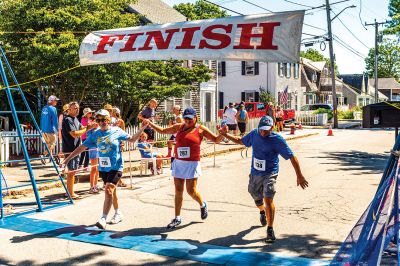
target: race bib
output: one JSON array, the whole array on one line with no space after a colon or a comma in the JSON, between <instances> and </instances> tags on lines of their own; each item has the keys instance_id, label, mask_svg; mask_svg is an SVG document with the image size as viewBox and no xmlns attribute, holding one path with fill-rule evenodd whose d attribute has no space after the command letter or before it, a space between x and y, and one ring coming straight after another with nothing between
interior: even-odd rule
<instances>
[{"instance_id":1,"label":"race bib","mask_svg":"<svg viewBox=\"0 0 400 266\"><path fill-rule=\"evenodd\" d=\"M111 167L111 162L109 157L99 157L99 166L102 167Z\"/></svg>"},{"instance_id":2,"label":"race bib","mask_svg":"<svg viewBox=\"0 0 400 266\"><path fill-rule=\"evenodd\" d=\"M264 160L260 160L256 158L254 158L253 166L256 170L261 171L265 171L266 167L266 161Z\"/></svg>"},{"instance_id":3,"label":"race bib","mask_svg":"<svg viewBox=\"0 0 400 266\"><path fill-rule=\"evenodd\" d=\"M182 158L182 159L186 158L190 158L190 147L180 147L177 149L178 153L178 158Z\"/></svg>"}]
</instances>

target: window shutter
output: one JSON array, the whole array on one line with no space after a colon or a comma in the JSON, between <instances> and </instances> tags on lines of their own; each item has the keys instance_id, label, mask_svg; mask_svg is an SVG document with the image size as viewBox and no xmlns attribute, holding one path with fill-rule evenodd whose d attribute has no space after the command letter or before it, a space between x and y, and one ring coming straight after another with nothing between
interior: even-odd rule
<instances>
[{"instance_id":1,"label":"window shutter","mask_svg":"<svg viewBox=\"0 0 400 266\"><path fill-rule=\"evenodd\" d=\"M220 91L219 94L219 100L218 98L219 102L219 109L223 109L224 107L224 92Z\"/></svg>"},{"instance_id":2,"label":"window shutter","mask_svg":"<svg viewBox=\"0 0 400 266\"><path fill-rule=\"evenodd\" d=\"M223 61L221 63L221 76L226 76L226 63L227 62Z\"/></svg>"},{"instance_id":3,"label":"window shutter","mask_svg":"<svg viewBox=\"0 0 400 266\"><path fill-rule=\"evenodd\" d=\"M259 92L255 92L255 102L259 102Z\"/></svg>"},{"instance_id":4,"label":"window shutter","mask_svg":"<svg viewBox=\"0 0 400 266\"><path fill-rule=\"evenodd\" d=\"M259 63L257 60L255 63L255 75L259 75Z\"/></svg>"},{"instance_id":5,"label":"window shutter","mask_svg":"<svg viewBox=\"0 0 400 266\"><path fill-rule=\"evenodd\" d=\"M242 70L242 75L246 75L245 66L245 61L242 61L242 65L241 63L242 67L241 68Z\"/></svg>"},{"instance_id":6,"label":"window shutter","mask_svg":"<svg viewBox=\"0 0 400 266\"><path fill-rule=\"evenodd\" d=\"M241 92L241 101L245 101L245 92Z\"/></svg>"}]
</instances>

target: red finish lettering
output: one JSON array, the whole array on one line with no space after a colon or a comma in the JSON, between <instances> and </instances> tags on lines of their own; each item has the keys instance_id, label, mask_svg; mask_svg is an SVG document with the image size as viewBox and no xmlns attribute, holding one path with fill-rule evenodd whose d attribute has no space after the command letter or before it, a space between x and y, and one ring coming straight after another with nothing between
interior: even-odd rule
<instances>
[{"instance_id":1,"label":"red finish lettering","mask_svg":"<svg viewBox=\"0 0 400 266\"><path fill-rule=\"evenodd\" d=\"M225 48L230 45L231 41L230 35L226 34L213 32L214 29L224 29L226 33L231 33L232 29L232 24L227 24L229 25L212 25L206 28L203 32L203 37L206 39L201 40L199 44L199 49L205 49L203 48L214 49L221 49ZM207 42L207 39L219 41L220 43L217 45L212 45Z\"/></svg>"},{"instance_id":2,"label":"red finish lettering","mask_svg":"<svg viewBox=\"0 0 400 266\"><path fill-rule=\"evenodd\" d=\"M181 45L176 47L176 49L194 49L195 47L192 43L193 37L195 32L199 30L200 30L201 27L193 27L191 28L184 28L183 27L182 32L184 32L184 36Z\"/></svg>"},{"instance_id":3,"label":"red finish lettering","mask_svg":"<svg viewBox=\"0 0 400 266\"><path fill-rule=\"evenodd\" d=\"M138 36L145 34L143 33L136 33L132 34L128 34L129 37L125 45L122 49L118 50L121 52L131 51L135 51L138 49L133 47Z\"/></svg>"},{"instance_id":4,"label":"red finish lettering","mask_svg":"<svg viewBox=\"0 0 400 266\"><path fill-rule=\"evenodd\" d=\"M154 41L157 47L157 49L161 50L164 49L168 49L169 45L174 34L174 33L179 32L180 29L170 29L165 31L167 34L166 40L164 40L163 36L161 31L151 31L146 33L148 36L143 47L141 47L137 50L152 50L153 46L150 46L151 40L154 39Z\"/></svg>"},{"instance_id":5,"label":"red finish lettering","mask_svg":"<svg viewBox=\"0 0 400 266\"><path fill-rule=\"evenodd\" d=\"M108 53L108 52L105 48L106 44L107 45L110 47L112 47L115 41L123 39L125 35L109 35L107 36L101 36L101 39L95 51L93 51L93 54L97 54Z\"/></svg>"},{"instance_id":6,"label":"red finish lettering","mask_svg":"<svg viewBox=\"0 0 400 266\"><path fill-rule=\"evenodd\" d=\"M252 38L261 38L261 44L256 46L255 47L256 49L273 50L277 50L279 47L272 44L273 38L274 29L276 26L280 26L280 22L270 22L266 23L260 23L259 27L262 27L263 29L262 33L253 33L253 28L259 26L255 23L245 24L238 24L238 28L242 28L240 40L239 44L232 47L235 49L254 49L254 46L250 44Z\"/></svg>"}]
</instances>

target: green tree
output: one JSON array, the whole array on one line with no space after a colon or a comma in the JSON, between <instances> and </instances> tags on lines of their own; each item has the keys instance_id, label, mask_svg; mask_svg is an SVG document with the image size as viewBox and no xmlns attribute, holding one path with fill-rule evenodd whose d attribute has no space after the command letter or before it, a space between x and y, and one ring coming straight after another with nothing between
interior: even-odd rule
<instances>
[{"instance_id":1,"label":"green tree","mask_svg":"<svg viewBox=\"0 0 400 266\"><path fill-rule=\"evenodd\" d=\"M127 12L126 0L61 0L57 1L39 0L3 0L0 5L0 31L9 32L0 36L0 40L6 49L12 51L8 57L20 83L40 78L79 65L79 46L85 35L91 31L140 25L137 15ZM206 66L198 65L192 68L185 68L182 61L173 61L169 62L159 61L145 62L132 62L84 67L76 68L61 75L48 78L23 87L24 91L38 87L46 98L49 94L56 94L65 102L72 100L82 101L99 100L103 102L110 102L121 107L124 118L128 115L127 123L134 118L141 107L153 97L159 100L174 96L181 97L190 90L194 88L194 82L200 82L209 80L210 76ZM17 32L33 32L29 34ZM131 106L137 106L133 111Z\"/></svg>"},{"instance_id":2,"label":"green tree","mask_svg":"<svg viewBox=\"0 0 400 266\"><path fill-rule=\"evenodd\" d=\"M318 62L325 61L328 68L330 65L330 59L323 56L318 50L311 48L310 48L305 51L300 51L300 57L306 58L314 62ZM335 70L337 76L339 73L338 68L336 63L335 66Z\"/></svg>"},{"instance_id":3,"label":"green tree","mask_svg":"<svg viewBox=\"0 0 400 266\"><path fill-rule=\"evenodd\" d=\"M390 0L388 8L389 10L389 15L392 19L390 23L388 24L390 25L388 29L385 30L385 33L390 34L395 34L400 35L400 0Z\"/></svg>"},{"instance_id":4,"label":"green tree","mask_svg":"<svg viewBox=\"0 0 400 266\"><path fill-rule=\"evenodd\" d=\"M396 40L391 40L386 38L378 47L378 78L386 78L393 77L400 81L400 51L399 42ZM374 62L375 64L374 56L375 48L371 48L369 52L367 58L365 59L366 67L369 76L372 77L374 76Z\"/></svg>"},{"instance_id":5,"label":"green tree","mask_svg":"<svg viewBox=\"0 0 400 266\"><path fill-rule=\"evenodd\" d=\"M208 3L202 0L198 0L195 4L187 3L182 3L174 6L174 8L190 20L196 20L205 19L218 18L227 17L229 16L227 12L226 11L221 9L217 6L213 4Z\"/></svg>"}]
</instances>

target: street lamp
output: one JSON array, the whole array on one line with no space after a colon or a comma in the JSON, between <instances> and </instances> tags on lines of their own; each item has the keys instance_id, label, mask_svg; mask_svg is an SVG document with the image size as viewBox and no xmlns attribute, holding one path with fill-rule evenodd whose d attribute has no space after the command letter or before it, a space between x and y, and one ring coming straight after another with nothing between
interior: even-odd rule
<instances>
[{"instance_id":1,"label":"street lamp","mask_svg":"<svg viewBox=\"0 0 400 266\"><path fill-rule=\"evenodd\" d=\"M338 119L337 108L336 87L335 80L334 57L333 46L332 29L331 27L332 21L346 9L355 7L354 5L346 7L342 10L332 19L331 20L330 13L331 10L329 0L326 0L326 9L327 17L328 35L329 44L330 56L330 66L332 90L333 106L333 119L334 121L333 128L338 128Z\"/></svg>"}]
</instances>

